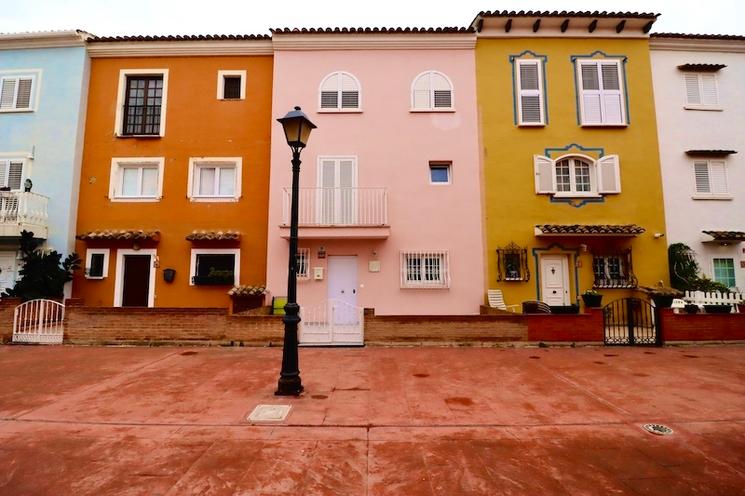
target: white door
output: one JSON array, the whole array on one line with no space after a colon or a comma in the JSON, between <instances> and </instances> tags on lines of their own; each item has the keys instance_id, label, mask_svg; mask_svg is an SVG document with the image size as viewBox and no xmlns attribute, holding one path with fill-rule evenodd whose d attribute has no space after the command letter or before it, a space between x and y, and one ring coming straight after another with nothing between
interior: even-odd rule
<instances>
[{"instance_id":1,"label":"white door","mask_svg":"<svg viewBox=\"0 0 745 496\"><path fill-rule=\"evenodd\" d=\"M328 261L328 298L333 306L333 323L342 325L357 324L357 257L355 256L329 256Z\"/></svg>"},{"instance_id":2,"label":"white door","mask_svg":"<svg viewBox=\"0 0 745 496\"><path fill-rule=\"evenodd\" d=\"M16 252L0 252L0 293L4 292L7 289L13 288L15 284L16 272Z\"/></svg>"},{"instance_id":3,"label":"white door","mask_svg":"<svg viewBox=\"0 0 745 496\"><path fill-rule=\"evenodd\" d=\"M569 305L569 287L568 266L567 257L563 255L541 256L541 277L542 301L551 306Z\"/></svg>"},{"instance_id":4,"label":"white door","mask_svg":"<svg viewBox=\"0 0 745 496\"><path fill-rule=\"evenodd\" d=\"M320 224L349 225L355 223L357 213L356 204L356 164L353 158L347 159L321 159L318 180L320 198L319 203L320 207L318 212Z\"/></svg>"}]
</instances>

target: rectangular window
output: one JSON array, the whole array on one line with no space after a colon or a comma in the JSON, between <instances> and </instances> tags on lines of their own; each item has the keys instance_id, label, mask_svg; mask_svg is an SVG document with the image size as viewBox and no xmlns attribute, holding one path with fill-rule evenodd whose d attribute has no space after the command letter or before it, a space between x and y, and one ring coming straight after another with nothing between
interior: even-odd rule
<instances>
[{"instance_id":1,"label":"rectangular window","mask_svg":"<svg viewBox=\"0 0 745 496\"><path fill-rule=\"evenodd\" d=\"M241 100L245 99L246 70L219 70L217 78L217 99L222 100Z\"/></svg>"},{"instance_id":2,"label":"rectangular window","mask_svg":"<svg viewBox=\"0 0 745 496\"><path fill-rule=\"evenodd\" d=\"M625 113L625 103L621 60L577 60L577 77L579 88L581 125L624 125L628 122Z\"/></svg>"},{"instance_id":3,"label":"rectangular window","mask_svg":"<svg viewBox=\"0 0 745 496\"><path fill-rule=\"evenodd\" d=\"M14 159L0 159L0 190L13 191L21 191L24 175L24 159Z\"/></svg>"},{"instance_id":4,"label":"rectangular window","mask_svg":"<svg viewBox=\"0 0 745 496\"><path fill-rule=\"evenodd\" d=\"M126 87L123 125L122 130L122 135L160 135L161 108L163 97L163 76L141 76L126 76Z\"/></svg>"},{"instance_id":5,"label":"rectangular window","mask_svg":"<svg viewBox=\"0 0 745 496\"><path fill-rule=\"evenodd\" d=\"M530 276L527 259L527 249L520 246L512 242L504 247L497 248L497 281L528 281Z\"/></svg>"},{"instance_id":6,"label":"rectangular window","mask_svg":"<svg viewBox=\"0 0 745 496\"><path fill-rule=\"evenodd\" d=\"M108 269L110 250L108 249L88 249L86 253L85 277L88 279L102 279L108 277Z\"/></svg>"},{"instance_id":7,"label":"rectangular window","mask_svg":"<svg viewBox=\"0 0 745 496\"><path fill-rule=\"evenodd\" d=\"M724 161L714 160L702 160L694 162L694 170L695 190L696 196L703 198L710 197L724 196L728 195L727 175Z\"/></svg>"},{"instance_id":8,"label":"rectangular window","mask_svg":"<svg viewBox=\"0 0 745 496\"><path fill-rule=\"evenodd\" d=\"M301 279L305 279L309 278L310 248L298 248L296 263L296 271L297 278Z\"/></svg>"},{"instance_id":9,"label":"rectangular window","mask_svg":"<svg viewBox=\"0 0 745 496\"><path fill-rule=\"evenodd\" d=\"M434 252L403 252L401 255L401 288L449 288L449 274L448 253L444 251L436 251Z\"/></svg>"},{"instance_id":10,"label":"rectangular window","mask_svg":"<svg viewBox=\"0 0 745 496\"><path fill-rule=\"evenodd\" d=\"M684 77L686 100L685 109L719 109L719 100L717 78L716 73L700 73L686 72Z\"/></svg>"},{"instance_id":11,"label":"rectangular window","mask_svg":"<svg viewBox=\"0 0 745 496\"><path fill-rule=\"evenodd\" d=\"M18 74L3 76L0 73L0 112L10 112L33 111L35 106L35 93L38 79L40 72L33 74Z\"/></svg>"},{"instance_id":12,"label":"rectangular window","mask_svg":"<svg viewBox=\"0 0 745 496\"><path fill-rule=\"evenodd\" d=\"M518 125L545 125L545 104L543 98L543 91L542 60L538 59L518 59L516 62L517 73L516 80L517 87Z\"/></svg>"},{"instance_id":13,"label":"rectangular window","mask_svg":"<svg viewBox=\"0 0 745 496\"><path fill-rule=\"evenodd\" d=\"M734 260L730 258L713 258L713 277L714 281L718 282L730 288L734 288L736 285L735 273Z\"/></svg>"},{"instance_id":14,"label":"rectangular window","mask_svg":"<svg viewBox=\"0 0 745 496\"><path fill-rule=\"evenodd\" d=\"M239 249L192 249L191 264L191 285L239 285L239 260L240 256Z\"/></svg>"},{"instance_id":15,"label":"rectangular window","mask_svg":"<svg viewBox=\"0 0 745 496\"><path fill-rule=\"evenodd\" d=\"M193 201L234 201L240 197L241 166L242 161L240 157L211 158L201 157L190 159L188 195Z\"/></svg>"},{"instance_id":16,"label":"rectangular window","mask_svg":"<svg viewBox=\"0 0 745 496\"><path fill-rule=\"evenodd\" d=\"M114 201L158 201L162 195L163 173L164 158L113 158L112 162L109 198Z\"/></svg>"},{"instance_id":17,"label":"rectangular window","mask_svg":"<svg viewBox=\"0 0 745 496\"><path fill-rule=\"evenodd\" d=\"M631 288L637 286L637 280L633 274L631 260L631 250L627 250L616 253L604 254L593 254L593 266L594 282L593 287L600 288Z\"/></svg>"},{"instance_id":18,"label":"rectangular window","mask_svg":"<svg viewBox=\"0 0 745 496\"><path fill-rule=\"evenodd\" d=\"M430 184L451 184L451 164L448 162L430 162L429 166L430 172Z\"/></svg>"}]
</instances>

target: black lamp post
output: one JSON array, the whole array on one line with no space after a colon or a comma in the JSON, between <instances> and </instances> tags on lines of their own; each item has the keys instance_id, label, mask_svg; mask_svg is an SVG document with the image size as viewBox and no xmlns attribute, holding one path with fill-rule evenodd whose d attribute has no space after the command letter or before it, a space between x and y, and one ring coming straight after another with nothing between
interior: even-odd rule
<instances>
[{"instance_id":1,"label":"black lamp post","mask_svg":"<svg viewBox=\"0 0 745 496\"><path fill-rule=\"evenodd\" d=\"M292 185L290 239L288 269L287 300L285 307L284 326L284 336L282 366L277 390L274 395L289 396L298 396L303 390L299 371L298 356L298 325L300 321L296 292L297 287L298 208L300 161L300 152L307 144L311 130L317 128L300 109L297 105L293 111L288 112L283 118L277 119L283 126L287 142L292 151Z\"/></svg>"}]
</instances>

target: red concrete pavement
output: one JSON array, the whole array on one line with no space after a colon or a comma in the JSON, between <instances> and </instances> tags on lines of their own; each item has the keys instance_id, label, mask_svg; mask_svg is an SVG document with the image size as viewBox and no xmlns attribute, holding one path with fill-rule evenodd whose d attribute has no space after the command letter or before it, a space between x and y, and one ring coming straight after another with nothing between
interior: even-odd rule
<instances>
[{"instance_id":1,"label":"red concrete pavement","mask_svg":"<svg viewBox=\"0 0 745 496\"><path fill-rule=\"evenodd\" d=\"M625 348L416 348L302 349L300 355L305 394L297 399L273 397L282 350L269 348L133 348L0 346L0 494L180 495L199 494L232 495L410 495L579 494L730 495L745 494L745 347ZM280 424L250 425L245 418L258 403L293 405L289 417ZM675 430L672 436L649 435L639 427L646 422L661 422Z\"/></svg>"}]
</instances>

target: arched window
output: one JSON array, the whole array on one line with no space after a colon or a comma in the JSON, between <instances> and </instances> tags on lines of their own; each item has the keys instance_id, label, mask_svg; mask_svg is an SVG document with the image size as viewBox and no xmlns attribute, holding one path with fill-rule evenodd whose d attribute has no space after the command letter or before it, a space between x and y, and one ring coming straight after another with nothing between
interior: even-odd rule
<instances>
[{"instance_id":1,"label":"arched window","mask_svg":"<svg viewBox=\"0 0 745 496\"><path fill-rule=\"evenodd\" d=\"M339 71L327 75L323 80L320 87L319 102L319 106L321 110L330 111L349 111L360 110L360 85L357 79L351 74L346 72Z\"/></svg>"},{"instance_id":2,"label":"arched window","mask_svg":"<svg viewBox=\"0 0 745 496\"><path fill-rule=\"evenodd\" d=\"M453 110L454 106L452 85L449 79L442 73L435 71L427 71L417 76L412 85L412 94L411 98L412 106L412 110L424 111Z\"/></svg>"},{"instance_id":3,"label":"arched window","mask_svg":"<svg viewBox=\"0 0 745 496\"><path fill-rule=\"evenodd\" d=\"M620 193L620 172L618 155L607 155L596 160L588 156L582 155L567 155L552 159L546 156L534 155L534 166L536 193L567 197L578 196L597 196L601 194Z\"/></svg>"}]
</instances>

